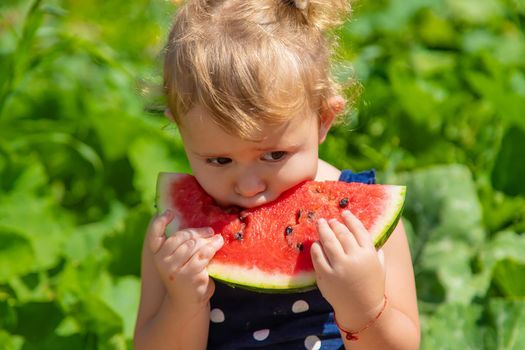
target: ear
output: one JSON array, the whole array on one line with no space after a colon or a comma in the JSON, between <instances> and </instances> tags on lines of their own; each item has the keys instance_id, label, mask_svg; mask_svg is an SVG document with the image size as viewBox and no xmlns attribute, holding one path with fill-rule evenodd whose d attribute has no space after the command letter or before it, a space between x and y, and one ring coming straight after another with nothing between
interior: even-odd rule
<instances>
[{"instance_id":1,"label":"ear","mask_svg":"<svg viewBox=\"0 0 525 350\"><path fill-rule=\"evenodd\" d=\"M342 96L338 95L328 98L322 105L321 113L320 117L319 136L319 143L323 143L326 138L327 134L333 123L337 115L338 115L345 109L346 102Z\"/></svg>"}]
</instances>

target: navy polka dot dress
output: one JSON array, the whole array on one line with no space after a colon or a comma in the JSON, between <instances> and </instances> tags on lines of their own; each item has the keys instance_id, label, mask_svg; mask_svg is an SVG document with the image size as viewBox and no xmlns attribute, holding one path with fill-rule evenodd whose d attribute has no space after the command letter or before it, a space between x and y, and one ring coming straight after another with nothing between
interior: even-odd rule
<instances>
[{"instance_id":1,"label":"navy polka dot dress","mask_svg":"<svg viewBox=\"0 0 525 350\"><path fill-rule=\"evenodd\" d=\"M340 334L334 322L332 309L317 289L306 292L286 294L267 294L254 292L239 288L234 288L216 281L216 290L210 302L211 306L208 350L266 349L277 350L327 350L344 349ZM354 173L345 169L338 180L348 182L359 182L371 184L375 182L375 170L358 173Z\"/></svg>"}]
</instances>

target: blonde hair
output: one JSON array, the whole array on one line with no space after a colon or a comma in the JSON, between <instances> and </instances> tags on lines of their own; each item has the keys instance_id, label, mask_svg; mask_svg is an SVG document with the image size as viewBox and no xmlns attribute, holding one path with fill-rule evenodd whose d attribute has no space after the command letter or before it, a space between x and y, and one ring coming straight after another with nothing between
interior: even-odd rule
<instances>
[{"instance_id":1,"label":"blonde hair","mask_svg":"<svg viewBox=\"0 0 525 350\"><path fill-rule=\"evenodd\" d=\"M245 138L250 138L261 123L281 123L309 109L318 112L326 99L338 93L338 87L331 78L329 63L333 41L326 34L331 28L340 25L351 9L347 0L189 0L177 12L166 48L164 68L164 85L169 107L177 123L183 124L180 116L186 114L192 107L199 105L209 112L215 122L227 132Z\"/></svg>"}]
</instances>

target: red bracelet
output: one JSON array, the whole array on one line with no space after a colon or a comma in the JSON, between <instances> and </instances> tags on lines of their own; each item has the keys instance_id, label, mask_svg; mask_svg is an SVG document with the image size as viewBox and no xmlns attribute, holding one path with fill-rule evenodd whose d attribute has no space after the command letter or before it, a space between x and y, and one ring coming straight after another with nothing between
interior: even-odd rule
<instances>
[{"instance_id":1,"label":"red bracelet","mask_svg":"<svg viewBox=\"0 0 525 350\"><path fill-rule=\"evenodd\" d=\"M384 301L383 305L381 309L374 319L373 319L360 329L354 332L350 331L344 329L339 325L334 312L334 320L337 327L344 333L347 340L351 341L355 341L359 339L357 335L372 326L379 318L382 314L386 308L388 299L387 298L386 293L384 296Z\"/></svg>"}]
</instances>

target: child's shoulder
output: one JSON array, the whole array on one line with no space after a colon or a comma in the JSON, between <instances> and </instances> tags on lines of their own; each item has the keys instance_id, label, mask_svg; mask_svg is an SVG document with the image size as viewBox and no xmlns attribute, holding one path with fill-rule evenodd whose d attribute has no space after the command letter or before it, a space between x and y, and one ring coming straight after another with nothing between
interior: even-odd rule
<instances>
[{"instance_id":1,"label":"child's shoulder","mask_svg":"<svg viewBox=\"0 0 525 350\"><path fill-rule=\"evenodd\" d=\"M321 159L318 159L318 168L315 181L328 181L326 180L334 181L339 179L341 172L341 171L332 165Z\"/></svg>"}]
</instances>

